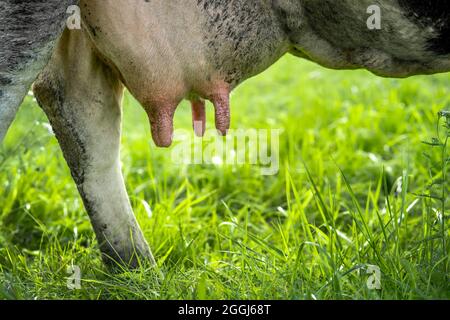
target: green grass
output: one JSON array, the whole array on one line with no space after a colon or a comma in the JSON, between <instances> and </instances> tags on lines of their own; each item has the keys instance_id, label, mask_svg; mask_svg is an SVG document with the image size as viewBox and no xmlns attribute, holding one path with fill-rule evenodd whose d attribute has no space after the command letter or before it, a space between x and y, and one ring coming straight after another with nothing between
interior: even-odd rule
<instances>
[{"instance_id":1,"label":"green grass","mask_svg":"<svg viewBox=\"0 0 450 320\"><path fill-rule=\"evenodd\" d=\"M124 174L134 210L165 278L158 281L154 271L146 268L114 274L109 274L102 265L91 226L55 139L46 128L47 119L29 96L25 102L0 152L0 298L11 299L407 299L450 299L449 264L448 182L443 164L450 153L442 147L423 144L436 136L437 112L450 107L449 74L400 80L382 79L363 71L330 71L288 56L263 74L247 82L235 91L232 98L233 128L284 128L280 144L280 173L275 176L260 176L258 168L249 166L175 165L170 161L171 151L156 149L151 141L149 126L144 111L131 97L126 96L122 157ZM83 277L81 290L68 290L66 286L67 266L80 265ZM366 265L377 265L381 271L381 290L370 290L367 285ZM184 102L176 116L176 128L190 128L190 109ZM446 207L446 219L442 220L442 207ZM213 122L209 105L209 129Z\"/></svg>"}]
</instances>

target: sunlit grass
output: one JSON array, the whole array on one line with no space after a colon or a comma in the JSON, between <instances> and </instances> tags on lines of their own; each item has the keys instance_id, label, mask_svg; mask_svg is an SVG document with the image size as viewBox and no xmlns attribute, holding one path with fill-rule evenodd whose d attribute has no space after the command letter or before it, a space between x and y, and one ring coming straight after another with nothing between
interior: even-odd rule
<instances>
[{"instance_id":1,"label":"sunlit grass","mask_svg":"<svg viewBox=\"0 0 450 320\"><path fill-rule=\"evenodd\" d=\"M258 168L249 166L177 165L172 162L170 150L156 149L151 141L149 125L144 111L129 95L125 100L125 116L122 152L123 171L134 210L155 255L165 280L157 281L156 273L148 268L111 275L102 266L91 227L57 144L48 129L46 118L29 96L25 102L0 152L0 298L13 299L55 298L126 299L408 299L450 298L448 273L449 255L448 202L443 223L441 202L429 197L434 191L429 185L442 177L442 149L422 143L436 137L437 111L450 108L449 74L398 80L377 78L363 71L339 72L326 70L288 56L262 75L247 82L235 91L232 98L233 128L284 128L280 143L280 173L275 176L261 176ZM83 274L82 290L72 291L66 288L66 267L73 264L80 266ZM365 272L368 265L379 266L381 273L381 290L370 290L366 283L370 275ZM177 112L176 127L189 129L191 124L189 105L184 103ZM209 105L208 126L213 124L212 109ZM448 181L442 185L448 189Z\"/></svg>"}]
</instances>

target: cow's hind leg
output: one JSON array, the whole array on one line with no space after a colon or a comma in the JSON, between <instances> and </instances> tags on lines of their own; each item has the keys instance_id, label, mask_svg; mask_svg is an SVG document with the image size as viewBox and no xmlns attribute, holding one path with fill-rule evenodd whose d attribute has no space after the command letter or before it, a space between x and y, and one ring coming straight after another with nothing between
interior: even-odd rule
<instances>
[{"instance_id":1,"label":"cow's hind leg","mask_svg":"<svg viewBox=\"0 0 450 320\"><path fill-rule=\"evenodd\" d=\"M39 77L34 86L35 95L50 121L88 212L105 261L109 264L119 263L134 267L141 261L154 262L152 255L134 216L122 177L119 154L122 115L121 106L123 86L111 69L101 62L93 52L88 41L81 32L65 31L59 44L49 64Z\"/></svg>"}]
</instances>

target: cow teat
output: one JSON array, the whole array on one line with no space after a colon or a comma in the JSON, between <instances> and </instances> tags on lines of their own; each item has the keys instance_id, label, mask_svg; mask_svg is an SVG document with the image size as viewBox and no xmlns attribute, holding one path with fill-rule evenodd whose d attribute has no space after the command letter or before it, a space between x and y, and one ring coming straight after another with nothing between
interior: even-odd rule
<instances>
[{"instance_id":1,"label":"cow teat","mask_svg":"<svg viewBox=\"0 0 450 320\"><path fill-rule=\"evenodd\" d=\"M195 133L197 137L201 137L205 134L206 126L206 120L205 101L202 99L195 99L191 101L192 112L193 128Z\"/></svg>"},{"instance_id":2,"label":"cow teat","mask_svg":"<svg viewBox=\"0 0 450 320\"><path fill-rule=\"evenodd\" d=\"M226 135L230 127L230 115L229 94L227 91L223 91L212 96L210 99L214 106L215 110L215 124L216 128L221 135ZM206 126L206 120L205 101L202 99L195 99L191 101L192 110L193 126L196 136L201 137L205 134Z\"/></svg>"},{"instance_id":3,"label":"cow teat","mask_svg":"<svg viewBox=\"0 0 450 320\"><path fill-rule=\"evenodd\" d=\"M214 103L215 113L215 122L216 128L221 135L226 135L230 127L230 116L229 97L229 93L227 90L223 90L218 93L211 98L213 105Z\"/></svg>"},{"instance_id":4,"label":"cow teat","mask_svg":"<svg viewBox=\"0 0 450 320\"><path fill-rule=\"evenodd\" d=\"M146 107L146 110L149 118L151 129L152 137L155 143L159 147L168 147L172 144L173 136L173 120L175 112L177 105L173 104L166 103L164 104L159 104L158 106L150 108L148 111Z\"/></svg>"},{"instance_id":5,"label":"cow teat","mask_svg":"<svg viewBox=\"0 0 450 320\"><path fill-rule=\"evenodd\" d=\"M144 107L148 115L151 127L152 137L155 143L159 147L168 147L172 144L174 128L173 127L173 120L178 103L160 102L145 103ZM215 110L215 125L220 135L226 135L230 127L230 108L229 89L221 87L212 94L206 94L204 96L213 103ZM201 98L192 98L191 101L193 128L195 133L198 137L202 137L206 130L206 119L205 100Z\"/></svg>"}]
</instances>

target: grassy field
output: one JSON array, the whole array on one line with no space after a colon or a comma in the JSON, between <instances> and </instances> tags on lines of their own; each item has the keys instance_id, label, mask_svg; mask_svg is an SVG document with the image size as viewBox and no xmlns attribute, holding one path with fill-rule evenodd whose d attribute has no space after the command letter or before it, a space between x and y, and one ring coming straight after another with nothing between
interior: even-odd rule
<instances>
[{"instance_id":1,"label":"grassy field","mask_svg":"<svg viewBox=\"0 0 450 320\"><path fill-rule=\"evenodd\" d=\"M424 140L437 144L438 111L450 108L450 74L404 80L380 79L364 71L342 72L326 70L288 56L263 74L247 82L235 91L232 98L233 128L284 128L280 141L280 172L273 176L262 176L257 166L179 165L172 163L170 150L156 149L151 141L149 126L142 108L129 95L125 99L125 116L122 152L123 170L134 210L165 278L158 280L155 271L147 268L110 274L102 265L93 232L56 141L49 130L46 118L29 96L25 102L0 152L0 298L9 299L383 299L450 299L449 264L449 177L444 164L450 153L441 145L424 144ZM78 265L82 273L81 290L67 289L67 266ZM176 128L190 128L190 111L187 103L183 103L176 115ZM378 268L381 274L379 291L367 285L374 276L367 272ZM445 135L441 121L440 139L444 143ZM213 122L211 109L209 105L209 129Z\"/></svg>"}]
</instances>

